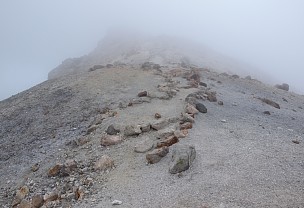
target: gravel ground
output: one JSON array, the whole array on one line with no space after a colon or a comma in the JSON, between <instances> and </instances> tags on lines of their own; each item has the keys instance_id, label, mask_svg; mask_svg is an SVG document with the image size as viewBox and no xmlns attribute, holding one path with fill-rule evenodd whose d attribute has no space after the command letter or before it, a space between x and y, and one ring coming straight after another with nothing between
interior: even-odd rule
<instances>
[{"instance_id":1,"label":"gravel ground","mask_svg":"<svg viewBox=\"0 0 304 208\"><path fill-rule=\"evenodd\" d=\"M196 208L255 207L304 207L304 154L303 149L304 97L265 85L256 80L250 80L228 76L205 70L201 71L202 81L208 85L209 90L216 91L218 100L225 104L220 106L217 102L202 101L209 111L195 117L195 122L187 137L180 140L180 144L195 145L197 157L190 169L180 174L172 175L168 171L173 145L168 155L158 163L151 165L146 165L145 154L134 152L134 146L147 137L154 141L156 132L152 131L133 137L128 137L123 143L106 148L100 146L99 142L104 130L111 124L124 125L156 122L154 115L157 111L162 115L162 119L179 117L184 108L186 95L207 89L204 87L184 89L188 82L180 77L166 78L165 74L157 75L157 70L145 71L137 68L125 67L98 70L48 81L0 103L0 121L1 157L0 182L1 186L0 203L3 207L9 207L17 189L24 185L31 187L27 199L38 193L44 194L59 189L66 179L47 177L47 170L58 162L62 163L67 159L74 159L83 166L84 174L74 173L73 177L80 181L83 176L93 178L93 186L85 187L87 191L81 200L50 204L45 207L111 207L112 200L119 200L123 202L119 207L171 207L177 208L192 207ZM115 162L115 169L103 173L90 170L92 163L105 154L110 156ZM147 102L126 107L132 99L138 99L137 93L146 89L153 97ZM167 85L173 82L177 84L172 88L177 89L175 96L163 99L164 93L158 90L158 85ZM267 98L276 102L280 105L278 109L264 103L259 98ZM88 138L88 143L76 147L70 144L80 138ZM96 123L101 120L95 132L87 134L87 128ZM39 171L31 172L31 166L37 162L40 166ZM269 111L271 115L265 115L263 111ZM101 112L108 107L107 113ZM170 67L162 70L168 71Z\"/></svg>"}]
</instances>

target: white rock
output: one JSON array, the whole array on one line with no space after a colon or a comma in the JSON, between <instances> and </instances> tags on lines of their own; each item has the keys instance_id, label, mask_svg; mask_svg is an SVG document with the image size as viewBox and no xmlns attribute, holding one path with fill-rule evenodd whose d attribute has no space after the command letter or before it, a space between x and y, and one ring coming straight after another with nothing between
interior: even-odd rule
<instances>
[{"instance_id":1,"label":"white rock","mask_svg":"<svg viewBox=\"0 0 304 208\"><path fill-rule=\"evenodd\" d=\"M116 200L115 199L112 203L112 205L121 205L122 203L122 201Z\"/></svg>"},{"instance_id":2,"label":"white rock","mask_svg":"<svg viewBox=\"0 0 304 208\"><path fill-rule=\"evenodd\" d=\"M224 119L222 119L221 121L222 123L226 123L228 122Z\"/></svg>"}]
</instances>

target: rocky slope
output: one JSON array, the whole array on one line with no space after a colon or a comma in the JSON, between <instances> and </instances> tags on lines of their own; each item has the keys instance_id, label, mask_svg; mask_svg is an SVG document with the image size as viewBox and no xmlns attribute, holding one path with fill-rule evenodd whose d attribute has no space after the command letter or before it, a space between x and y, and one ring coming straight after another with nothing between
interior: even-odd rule
<instances>
[{"instance_id":1,"label":"rocky slope","mask_svg":"<svg viewBox=\"0 0 304 208\"><path fill-rule=\"evenodd\" d=\"M212 207L304 207L303 186L304 154L303 149L304 97L296 94L272 87L255 80L217 72L192 66L183 67L179 64L133 63L91 68L85 67L77 73L51 79L17 95L0 102L0 136L1 142L0 161L1 165L0 174L1 180L0 203L2 207L112 207L113 203L120 207L172 207L176 208L195 207L199 208Z\"/></svg>"}]
</instances>

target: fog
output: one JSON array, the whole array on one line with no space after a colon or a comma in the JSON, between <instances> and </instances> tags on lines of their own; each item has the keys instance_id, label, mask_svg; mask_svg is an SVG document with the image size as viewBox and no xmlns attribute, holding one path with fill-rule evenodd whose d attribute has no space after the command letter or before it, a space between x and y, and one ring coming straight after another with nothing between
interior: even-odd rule
<instances>
[{"instance_id":1,"label":"fog","mask_svg":"<svg viewBox=\"0 0 304 208\"><path fill-rule=\"evenodd\" d=\"M173 0L128 0L123 1L113 0L97 0L83 1L77 0L53 1L25 0L0 1L0 100L4 99L28 88L47 79L47 73L69 57L76 57L86 54L95 48L98 42L110 29L117 28L140 31L152 35L167 35L185 38L200 42L215 50L255 67L272 77L274 81L279 83L284 82L289 83L292 89L297 92L304 93L304 22L304 1L300 0L245 0L189 0L185 1Z\"/></svg>"}]
</instances>

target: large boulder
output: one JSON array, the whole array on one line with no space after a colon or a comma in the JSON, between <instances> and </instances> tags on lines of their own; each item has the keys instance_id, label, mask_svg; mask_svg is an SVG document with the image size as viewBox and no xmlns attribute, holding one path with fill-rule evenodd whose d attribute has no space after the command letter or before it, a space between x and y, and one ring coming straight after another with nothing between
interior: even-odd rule
<instances>
[{"instance_id":1,"label":"large boulder","mask_svg":"<svg viewBox=\"0 0 304 208\"><path fill-rule=\"evenodd\" d=\"M190 167L196 156L195 146L185 145L175 145L172 154L171 163L169 168L169 172L172 174L180 173L181 172L186 170Z\"/></svg>"}]
</instances>

